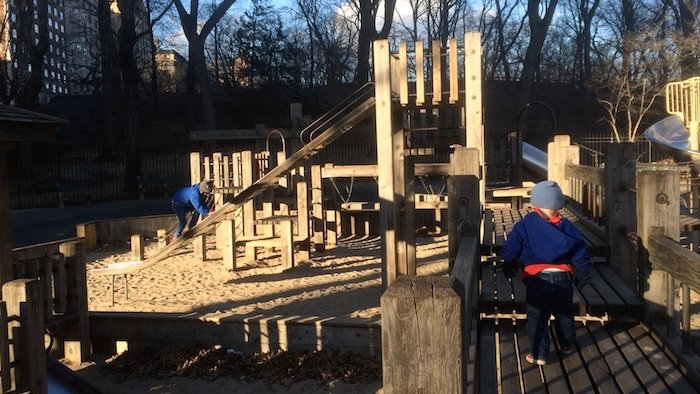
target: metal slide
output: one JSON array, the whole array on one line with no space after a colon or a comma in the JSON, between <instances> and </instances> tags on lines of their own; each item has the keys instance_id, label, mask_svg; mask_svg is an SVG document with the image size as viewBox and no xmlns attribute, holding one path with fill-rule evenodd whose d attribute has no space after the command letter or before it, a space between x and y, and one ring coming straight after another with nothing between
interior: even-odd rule
<instances>
[{"instance_id":1,"label":"metal slide","mask_svg":"<svg viewBox=\"0 0 700 394\"><path fill-rule=\"evenodd\" d=\"M185 246L189 239L210 232L214 226L241 207L247 202L269 189L276 186L280 178L306 160L313 156L368 116L373 112L375 106L374 83L368 83L356 91L337 106L301 132L301 136L306 135L311 139L302 148L259 179L252 185L233 197L231 201L224 205L156 254L140 263L124 267L95 269L92 273L103 275L116 275L134 273L154 265L166 258L181 247Z\"/></svg>"}]
</instances>

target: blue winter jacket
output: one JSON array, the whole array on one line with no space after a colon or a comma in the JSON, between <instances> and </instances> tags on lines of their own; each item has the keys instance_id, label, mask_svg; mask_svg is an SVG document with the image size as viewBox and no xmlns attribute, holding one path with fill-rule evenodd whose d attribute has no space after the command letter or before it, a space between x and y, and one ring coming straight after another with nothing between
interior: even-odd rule
<instances>
[{"instance_id":1,"label":"blue winter jacket","mask_svg":"<svg viewBox=\"0 0 700 394\"><path fill-rule=\"evenodd\" d=\"M591 267L587 246L581 234L568 219L564 218L557 224L552 224L534 212L530 212L521 220L514 225L503 247L502 256L505 262L513 262L520 261L524 267L533 264L560 264L564 263L571 264L576 272L586 271Z\"/></svg>"},{"instance_id":2,"label":"blue winter jacket","mask_svg":"<svg viewBox=\"0 0 700 394\"><path fill-rule=\"evenodd\" d=\"M175 192L172 198L172 203L180 206L189 211L196 210L203 217L208 217L209 211L200 199L199 184L196 184L191 186L181 188Z\"/></svg>"}]
</instances>

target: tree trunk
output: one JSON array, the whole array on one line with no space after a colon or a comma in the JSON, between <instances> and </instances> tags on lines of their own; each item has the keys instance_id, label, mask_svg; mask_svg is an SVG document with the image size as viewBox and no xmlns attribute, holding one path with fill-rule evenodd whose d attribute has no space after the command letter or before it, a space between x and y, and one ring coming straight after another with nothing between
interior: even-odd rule
<instances>
[{"instance_id":1,"label":"tree trunk","mask_svg":"<svg viewBox=\"0 0 700 394\"><path fill-rule=\"evenodd\" d=\"M534 83L535 75L539 68L541 56L541 51L557 4L557 0L552 0L547 7L544 19L539 16L540 0L528 0L528 17L530 24L530 41L528 46L523 64L523 69L521 77L521 83L520 108L524 108L530 100L532 85Z\"/></svg>"}]
</instances>

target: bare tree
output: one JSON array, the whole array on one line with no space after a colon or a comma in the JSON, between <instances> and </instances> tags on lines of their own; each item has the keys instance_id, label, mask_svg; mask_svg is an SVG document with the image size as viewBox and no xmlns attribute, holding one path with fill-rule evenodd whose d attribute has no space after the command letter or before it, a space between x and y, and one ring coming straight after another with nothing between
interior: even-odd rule
<instances>
[{"instance_id":1,"label":"bare tree","mask_svg":"<svg viewBox=\"0 0 700 394\"><path fill-rule=\"evenodd\" d=\"M206 129L216 129L216 116L205 56L205 44L207 38L215 26L223 17L236 0L224 0L213 7L213 12L200 28L199 13L200 15L199 0L191 0L189 13L181 0L174 0L175 5L178 12L183 30L189 44L187 72L188 121L189 128L195 127L195 113L202 113L202 126Z\"/></svg>"},{"instance_id":2,"label":"bare tree","mask_svg":"<svg viewBox=\"0 0 700 394\"><path fill-rule=\"evenodd\" d=\"M547 34L550 25L559 0L528 0L527 14L529 25L529 42L522 65L521 82L520 107L524 107L529 102L532 85L535 79L535 75L540 65L541 53ZM543 15L540 14L544 11Z\"/></svg>"},{"instance_id":3,"label":"bare tree","mask_svg":"<svg viewBox=\"0 0 700 394\"><path fill-rule=\"evenodd\" d=\"M16 16L15 29L16 35L14 54L13 75L10 81L9 98L13 98L17 106L29 109L33 108L43 87L43 60L49 46L48 41L48 7L47 0L38 0L34 2L30 0L17 0L12 3L12 9Z\"/></svg>"}]
</instances>

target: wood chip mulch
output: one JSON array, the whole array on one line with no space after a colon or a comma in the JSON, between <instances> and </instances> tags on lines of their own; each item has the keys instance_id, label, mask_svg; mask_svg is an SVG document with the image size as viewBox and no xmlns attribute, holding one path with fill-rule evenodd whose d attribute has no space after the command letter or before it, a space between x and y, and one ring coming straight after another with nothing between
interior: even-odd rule
<instances>
[{"instance_id":1,"label":"wood chip mulch","mask_svg":"<svg viewBox=\"0 0 700 394\"><path fill-rule=\"evenodd\" d=\"M106 360L106 369L120 379L135 378L139 379L152 378L164 379L177 376L208 380L213 380L223 376L239 380L257 380L288 384L309 379L330 382L339 380L348 383L371 383L382 379L381 361L367 355L329 350L298 352L278 351L280 352L247 355L219 346L190 345L146 348L137 351L128 351Z\"/></svg>"}]
</instances>

